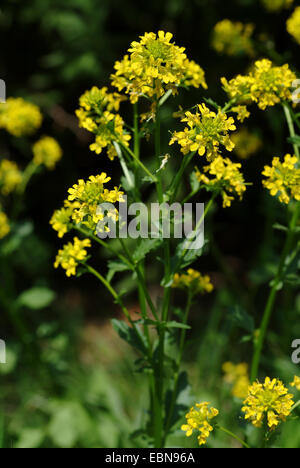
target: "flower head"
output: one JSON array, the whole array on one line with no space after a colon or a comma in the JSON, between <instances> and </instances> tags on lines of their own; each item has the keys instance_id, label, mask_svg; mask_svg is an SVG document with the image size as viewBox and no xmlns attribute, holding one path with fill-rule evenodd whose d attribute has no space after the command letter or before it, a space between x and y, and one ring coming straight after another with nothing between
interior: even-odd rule
<instances>
[{"instance_id":1,"label":"flower head","mask_svg":"<svg viewBox=\"0 0 300 468\"><path fill-rule=\"evenodd\" d=\"M268 11L273 12L279 11L284 8L288 8L292 5L294 0L262 0L262 3L263 5Z\"/></svg>"},{"instance_id":2,"label":"flower head","mask_svg":"<svg viewBox=\"0 0 300 468\"><path fill-rule=\"evenodd\" d=\"M296 388L296 389L300 391L300 377L296 376L295 375L293 382L289 384L291 385L291 386Z\"/></svg>"},{"instance_id":3,"label":"flower head","mask_svg":"<svg viewBox=\"0 0 300 468\"><path fill-rule=\"evenodd\" d=\"M204 402L195 405L195 407L192 407L186 415L187 424L181 425L181 430L186 432L186 436L189 437L192 435L194 430L199 432L198 439L199 445L205 445L210 434L213 430L213 426L211 424L211 420L217 416L219 412L216 408L210 407L208 402Z\"/></svg>"},{"instance_id":4,"label":"flower head","mask_svg":"<svg viewBox=\"0 0 300 468\"><path fill-rule=\"evenodd\" d=\"M117 93L108 93L107 88L101 88L93 87L92 89L85 92L79 99L80 108L76 112L79 122L79 126L95 134L95 142L90 145L90 150L100 154L104 148L107 148L108 156L112 161L117 155L114 143L117 142L127 146L131 137L124 129L124 122L120 115L116 113L120 107L120 103L127 98Z\"/></svg>"},{"instance_id":5,"label":"flower head","mask_svg":"<svg viewBox=\"0 0 300 468\"><path fill-rule=\"evenodd\" d=\"M272 166L265 166L264 170L262 173L267 179L263 180L263 185L269 190L271 195L275 196L279 195L279 201L286 204L292 199L299 201L300 199L300 169L296 168L297 162L297 157L287 154L284 158L284 162L281 162L278 157L273 158Z\"/></svg>"},{"instance_id":6,"label":"flower head","mask_svg":"<svg viewBox=\"0 0 300 468\"><path fill-rule=\"evenodd\" d=\"M219 156L207 166L204 166L203 171L205 172L201 172L196 168L196 177L201 184L208 190L220 193L223 199L223 208L230 207L235 195L241 200L246 190L246 187L243 174L240 170L242 164L234 163L229 159L225 159Z\"/></svg>"},{"instance_id":7,"label":"flower head","mask_svg":"<svg viewBox=\"0 0 300 468\"><path fill-rule=\"evenodd\" d=\"M247 159L258 151L262 146L262 142L260 138L256 135L248 131L247 128L243 128L232 135L232 139L235 145L235 152L240 159Z\"/></svg>"},{"instance_id":8,"label":"flower head","mask_svg":"<svg viewBox=\"0 0 300 468\"><path fill-rule=\"evenodd\" d=\"M128 51L130 55L125 55L122 61L116 62L115 67L115 72L112 76L112 83L119 91L123 91L130 96L131 103L137 102L141 96L145 96L155 101L162 97L169 88L175 93L178 86L200 86L207 87L204 76L203 70L194 62L189 61L185 53L185 49L176 45L172 41L173 36L170 32L159 31L157 34L153 33L146 33L140 37L140 42L134 41Z\"/></svg>"},{"instance_id":9,"label":"flower head","mask_svg":"<svg viewBox=\"0 0 300 468\"><path fill-rule=\"evenodd\" d=\"M248 395L245 401L242 410L245 414L245 419L250 420L255 427L262 427L263 423L265 422L271 431L277 428L277 427L281 421L285 421L287 416L291 413L291 409L294 404L292 399L294 395L288 394L288 390L279 379L275 379L271 380L268 376L263 384L256 382L251 385L248 390Z\"/></svg>"},{"instance_id":10,"label":"flower head","mask_svg":"<svg viewBox=\"0 0 300 468\"><path fill-rule=\"evenodd\" d=\"M55 211L50 221L53 229L58 232L58 237L61 238L68 232L72 223L72 217L74 210L80 208L80 202L70 202L69 200L65 200L64 207L60 209Z\"/></svg>"},{"instance_id":11,"label":"flower head","mask_svg":"<svg viewBox=\"0 0 300 468\"><path fill-rule=\"evenodd\" d=\"M254 24L244 24L240 22L233 22L228 19L224 19L216 24L214 28L212 41L212 45L215 50L220 53L228 55L237 55L244 54L253 55L253 47L252 43L251 38L254 28Z\"/></svg>"},{"instance_id":12,"label":"flower head","mask_svg":"<svg viewBox=\"0 0 300 468\"><path fill-rule=\"evenodd\" d=\"M33 145L33 161L37 166L42 164L46 166L50 170L54 169L57 162L61 159L62 155L62 150L60 146L54 138L48 136L44 136Z\"/></svg>"},{"instance_id":13,"label":"flower head","mask_svg":"<svg viewBox=\"0 0 300 468\"><path fill-rule=\"evenodd\" d=\"M224 381L232 385L232 394L236 397L242 399L246 398L248 394L248 388L250 384L249 376L248 371L248 364L242 363L236 365L230 362L223 363Z\"/></svg>"},{"instance_id":14,"label":"flower head","mask_svg":"<svg viewBox=\"0 0 300 468\"><path fill-rule=\"evenodd\" d=\"M10 228L7 216L6 215L4 212L0 211L0 239L4 238L10 232Z\"/></svg>"},{"instance_id":15,"label":"flower head","mask_svg":"<svg viewBox=\"0 0 300 468\"><path fill-rule=\"evenodd\" d=\"M66 270L66 274L68 277L76 274L76 269L80 263L84 261L88 254L86 248L91 247L91 242L89 239L79 240L76 236L73 241L65 245L62 250L59 250L54 266L56 268L61 267Z\"/></svg>"},{"instance_id":16,"label":"flower head","mask_svg":"<svg viewBox=\"0 0 300 468\"><path fill-rule=\"evenodd\" d=\"M115 203L124 201L122 192L116 187L112 190L106 189L104 185L112 179L105 173L101 173L100 175L90 177L87 181L81 180L71 188L68 191L69 195L67 199L71 202L75 202L78 204L78 208L73 209L72 218L77 224L82 223L92 230L96 229L97 225L105 216L103 212L98 210L99 205L106 203L114 204ZM118 217L118 211L114 209L107 215L117 221Z\"/></svg>"},{"instance_id":17,"label":"flower head","mask_svg":"<svg viewBox=\"0 0 300 468\"><path fill-rule=\"evenodd\" d=\"M175 288L185 289L190 291L192 295L209 293L213 291L213 286L210 279L209 275L203 275L199 272L191 268L187 270L187 273L180 274L176 273L174 276L172 287Z\"/></svg>"},{"instance_id":18,"label":"flower head","mask_svg":"<svg viewBox=\"0 0 300 468\"><path fill-rule=\"evenodd\" d=\"M3 195L7 195L13 191L14 191L16 187L20 184L22 180L22 176L15 162L7 160L8 159L3 159L0 163L0 191Z\"/></svg>"},{"instance_id":19,"label":"flower head","mask_svg":"<svg viewBox=\"0 0 300 468\"><path fill-rule=\"evenodd\" d=\"M296 40L299 45L300 43L300 7L298 6L294 11L287 21L287 30L290 35Z\"/></svg>"},{"instance_id":20,"label":"flower head","mask_svg":"<svg viewBox=\"0 0 300 468\"><path fill-rule=\"evenodd\" d=\"M227 115L220 110L216 113L210 110L205 104L198 105L198 111L194 114L189 111L185 113L185 116L180 120L187 123L187 127L182 131L174 133L170 142L170 146L176 142L181 146L181 151L183 154L187 154L191 152L197 152L202 157L205 153L208 160L212 160L218 156L220 152L220 146L222 145L229 151L233 151L234 145L229 136L228 132L236 130L236 126L234 124L234 119L231 117L227 118Z\"/></svg>"},{"instance_id":21,"label":"flower head","mask_svg":"<svg viewBox=\"0 0 300 468\"><path fill-rule=\"evenodd\" d=\"M20 137L33 134L41 125L42 121L42 116L39 107L21 98L8 98L6 103L1 104L0 111L0 128L4 128L8 132L14 136Z\"/></svg>"}]
</instances>

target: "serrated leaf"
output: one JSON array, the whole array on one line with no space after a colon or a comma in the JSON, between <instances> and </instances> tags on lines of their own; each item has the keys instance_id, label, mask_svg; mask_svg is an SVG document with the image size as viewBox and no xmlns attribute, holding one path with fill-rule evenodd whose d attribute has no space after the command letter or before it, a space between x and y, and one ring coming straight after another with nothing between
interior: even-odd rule
<instances>
[{"instance_id":1,"label":"serrated leaf","mask_svg":"<svg viewBox=\"0 0 300 468\"><path fill-rule=\"evenodd\" d=\"M163 240L159 238L160 239L143 239L140 244L136 249L133 255L133 258L136 263L138 263L145 258L146 255L152 251L156 250L162 243Z\"/></svg>"},{"instance_id":2,"label":"serrated leaf","mask_svg":"<svg viewBox=\"0 0 300 468\"><path fill-rule=\"evenodd\" d=\"M136 327L138 335L136 333L134 329L126 323L122 321L116 319L112 319L112 325L114 329L123 340L143 354L147 354L147 346L146 341L144 335L140 331L138 327Z\"/></svg>"},{"instance_id":3,"label":"serrated leaf","mask_svg":"<svg viewBox=\"0 0 300 468\"><path fill-rule=\"evenodd\" d=\"M130 271L131 271L131 268L124 262L120 260L113 260L108 262L108 266L109 270L107 276L107 281L110 282L111 282L115 274L119 272Z\"/></svg>"}]
</instances>

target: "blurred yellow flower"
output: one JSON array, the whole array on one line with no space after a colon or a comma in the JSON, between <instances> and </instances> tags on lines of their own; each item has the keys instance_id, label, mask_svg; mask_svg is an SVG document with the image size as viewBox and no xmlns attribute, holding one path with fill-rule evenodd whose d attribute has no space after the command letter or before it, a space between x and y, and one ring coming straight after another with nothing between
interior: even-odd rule
<instances>
[{"instance_id":1,"label":"blurred yellow flower","mask_svg":"<svg viewBox=\"0 0 300 468\"><path fill-rule=\"evenodd\" d=\"M293 395L289 394L287 389L280 380L276 379L272 380L267 376L263 384L256 382L251 385L248 390L248 396L244 402L244 406L242 410L245 414L245 419L251 421L254 426L260 428L265 421L270 430L275 430L281 421L285 421L287 416L291 413L291 409L295 403L292 401Z\"/></svg>"},{"instance_id":2,"label":"blurred yellow flower","mask_svg":"<svg viewBox=\"0 0 300 468\"><path fill-rule=\"evenodd\" d=\"M177 272L174 276L172 288L176 288L185 289L190 291L192 295L209 293L213 291L213 286L210 277L207 275L203 275L199 272L195 270L190 268L186 273L178 274Z\"/></svg>"},{"instance_id":3,"label":"blurred yellow flower","mask_svg":"<svg viewBox=\"0 0 300 468\"><path fill-rule=\"evenodd\" d=\"M198 438L198 442L200 446L206 444L208 438L210 434L213 430L213 426L211 424L211 420L217 416L219 412L215 407L209 407L209 402L205 402L194 405L196 407L192 407L186 415L187 424L181 425L181 430L186 432L186 436L189 437L192 435L194 430L199 432Z\"/></svg>"},{"instance_id":4,"label":"blurred yellow flower","mask_svg":"<svg viewBox=\"0 0 300 468\"><path fill-rule=\"evenodd\" d=\"M300 391L300 377L296 376L295 376L293 381L290 385Z\"/></svg>"},{"instance_id":5,"label":"blurred yellow flower","mask_svg":"<svg viewBox=\"0 0 300 468\"><path fill-rule=\"evenodd\" d=\"M60 146L57 141L53 138L48 136L44 136L33 145L33 162L37 165L45 165L48 169L52 170L55 168L56 164L62 157L62 150Z\"/></svg>"},{"instance_id":6,"label":"blurred yellow flower","mask_svg":"<svg viewBox=\"0 0 300 468\"><path fill-rule=\"evenodd\" d=\"M19 137L30 135L34 133L42 125L42 116L39 107L21 98L8 98L6 102L1 104L0 109L0 128L4 128L8 132L14 136Z\"/></svg>"},{"instance_id":7,"label":"blurred yellow flower","mask_svg":"<svg viewBox=\"0 0 300 468\"><path fill-rule=\"evenodd\" d=\"M237 155L240 159L246 159L254 154L259 151L262 146L262 142L260 138L256 135L248 131L247 128L243 128L232 135L232 140L235 144L235 148L234 150Z\"/></svg>"},{"instance_id":8,"label":"blurred yellow flower","mask_svg":"<svg viewBox=\"0 0 300 468\"><path fill-rule=\"evenodd\" d=\"M263 185L269 190L271 195L275 196L279 195L279 201L288 205L290 199L300 200L300 171L297 167L298 160L296 156L292 156L288 153L284 158L284 162L281 162L278 157L273 158L272 166L265 166L262 173L267 179L263 181Z\"/></svg>"},{"instance_id":9,"label":"blurred yellow flower","mask_svg":"<svg viewBox=\"0 0 300 468\"><path fill-rule=\"evenodd\" d=\"M287 30L291 36L293 36L296 41L300 46L300 7L298 6L294 11L293 13L287 21Z\"/></svg>"},{"instance_id":10,"label":"blurred yellow flower","mask_svg":"<svg viewBox=\"0 0 300 468\"><path fill-rule=\"evenodd\" d=\"M50 221L52 228L58 233L58 237L61 238L69 231L69 228L72 223L72 215L75 209L80 208L80 202L70 202L69 200L65 200L64 207L60 209L55 211Z\"/></svg>"},{"instance_id":11,"label":"blurred yellow flower","mask_svg":"<svg viewBox=\"0 0 300 468\"><path fill-rule=\"evenodd\" d=\"M0 163L0 191L3 195L7 195L13 191L14 191L17 186L21 183L22 179L22 175L18 168L17 164L15 162L7 160L8 159L3 159Z\"/></svg>"},{"instance_id":12,"label":"blurred yellow flower","mask_svg":"<svg viewBox=\"0 0 300 468\"><path fill-rule=\"evenodd\" d=\"M198 111L194 114L189 111L185 113L185 115L181 120L182 122L186 122L187 124L183 131L178 132L174 132L169 144L171 145L177 142L181 147L181 152L186 155L191 152L197 152L201 157L206 153L207 160L212 160L218 156L220 152L220 146L222 145L229 151L233 151L234 145L229 136L228 132L236 130L233 117L229 117L220 110L216 113L210 110L205 104L202 104L197 106Z\"/></svg>"},{"instance_id":13,"label":"blurred yellow flower","mask_svg":"<svg viewBox=\"0 0 300 468\"><path fill-rule=\"evenodd\" d=\"M261 0L264 6L268 11L273 12L279 11L284 8L288 8L292 5L294 0Z\"/></svg>"},{"instance_id":14,"label":"blurred yellow flower","mask_svg":"<svg viewBox=\"0 0 300 468\"><path fill-rule=\"evenodd\" d=\"M217 52L228 55L234 55L247 54L252 56L254 52L251 38L254 28L254 24L244 24L240 22L233 22L228 19L224 19L216 24L213 31L212 44L213 47Z\"/></svg>"},{"instance_id":15,"label":"blurred yellow flower","mask_svg":"<svg viewBox=\"0 0 300 468\"><path fill-rule=\"evenodd\" d=\"M54 266L56 268L61 267L66 270L66 274L69 278L69 276L76 275L76 269L80 263L84 261L88 254L86 248L91 247L91 242L89 239L79 240L76 236L72 242L74 243L70 242L63 247L63 249L59 250Z\"/></svg>"},{"instance_id":16,"label":"blurred yellow flower","mask_svg":"<svg viewBox=\"0 0 300 468\"><path fill-rule=\"evenodd\" d=\"M236 398L242 399L246 398L248 394L248 389L250 382L248 371L248 364L242 363L236 365L231 362L224 363L222 368L224 373L224 381L227 383L232 384L232 392L233 396L238 397Z\"/></svg>"},{"instance_id":17,"label":"blurred yellow flower","mask_svg":"<svg viewBox=\"0 0 300 468\"><path fill-rule=\"evenodd\" d=\"M0 239L4 238L10 232L10 228L7 216L6 215L4 212L0 211Z\"/></svg>"}]
</instances>

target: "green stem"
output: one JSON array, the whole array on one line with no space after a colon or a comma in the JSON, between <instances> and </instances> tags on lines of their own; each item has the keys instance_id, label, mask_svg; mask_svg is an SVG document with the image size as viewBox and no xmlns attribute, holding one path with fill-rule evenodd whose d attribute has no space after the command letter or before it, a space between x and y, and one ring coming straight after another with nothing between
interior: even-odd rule
<instances>
[{"instance_id":1,"label":"green stem","mask_svg":"<svg viewBox=\"0 0 300 468\"><path fill-rule=\"evenodd\" d=\"M180 183L182 183L182 178L186 168L192 159L195 154L195 151L184 156L182 163L175 177L167 191L167 193L169 196L172 203L176 198Z\"/></svg>"},{"instance_id":2,"label":"green stem","mask_svg":"<svg viewBox=\"0 0 300 468\"><path fill-rule=\"evenodd\" d=\"M300 406L300 400L291 408L291 412L293 412L296 408Z\"/></svg>"},{"instance_id":3,"label":"green stem","mask_svg":"<svg viewBox=\"0 0 300 468\"><path fill-rule=\"evenodd\" d=\"M235 434L223 427L218 425L214 426L219 430L228 435L236 440L240 443L241 443L244 448L250 449L251 447L245 442L241 439Z\"/></svg>"},{"instance_id":4,"label":"green stem","mask_svg":"<svg viewBox=\"0 0 300 468\"><path fill-rule=\"evenodd\" d=\"M291 113L291 111L287 103L283 103L283 107L287 122L291 138L296 136L293 119ZM299 162L299 155L300 157L299 149L298 145L294 143L293 146L295 155L297 156Z\"/></svg>"},{"instance_id":5,"label":"green stem","mask_svg":"<svg viewBox=\"0 0 300 468\"><path fill-rule=\"evenodd\" d=\"M251 372L251 382L255 381L258 375L259 366L263 347L267 331L270 321L278 292L279 287L285 267L286 259L291 251L295 235L295 230L300 214L300 203L297 203L292 219L289 225L289 228L286 240L282 253L278 269L267 301L263 315L263 318L259 330L259 335L256 343L255 344Z\"/></svg>"},{"instance_id":6,"label":"green stem","mask_svg":"<svg viewBox=\"0 0 300 468\"><path fill-rule=\"evenodd\" d=\"M151 179L154 183L157 183L157 179L142 162L139 160L131 149L125 145L123 143L119 142L120 145L133 159L143 170Z\"/></svg>"}]
</instances>

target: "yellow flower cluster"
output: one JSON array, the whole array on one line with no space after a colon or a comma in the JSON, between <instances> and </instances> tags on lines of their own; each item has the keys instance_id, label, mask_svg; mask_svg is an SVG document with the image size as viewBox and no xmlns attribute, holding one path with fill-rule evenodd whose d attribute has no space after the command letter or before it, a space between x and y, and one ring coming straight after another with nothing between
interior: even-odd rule
<instances>
[{"instance_id":1,"label":"yellow flower cluster","mask_svg":"<svg viewBox=\"0 0 300 468\"><path fill-rule=\"evenodd\" d=\"M60 209L55 211L50 221L53 229L58 232L58 237L61 238L68 232L72 224L72 216L75 209L80 208L80 203L76 202L71 202L68 200L64 200L64 207Z\"/></svg>"},{"instance_id":2,"label":"yellow flower cluster","mask_svg":"<svg viewBox=\"0 0 300 468\"><path fill-rule=\"evenodd\" d=\"M48 136L44 136L33 145L33 162L37 165L41 165L41 164L45 165L48 169L52 170L55 168L56 164L62 157L62 150L60 146L57 141L53 138Z\"/></svg>"},{"instance_id":3,"label":"yellow flower cluster","mask_svg":"<svg viewBox=\"0 0 300 468\"><path fill-rule=\"evenodd\" d=\"M111 76L113 86L129 95L131 103L136 103L140 97L145 96L150 99L156 101L166 93L170 88L174 94L179 86L190 86L207 88L204 73L200 66L195 63L188 60L183 47L179 47L172 42L173 35L168 32L160 31L156 34L151 32L141 36L139 42L133 41L128 51L130 55L125 55L122 61L115 62L115 73Z\"/></svg>"},{"instance_id":4,"label":"yellow flower cluster","mask_svg":"<svg viewBox=\"0 0 300 468\"><path fill-rule=\"evenodd\" d=\"M103 220L105 214L98 211L98 206L103 203L109 203L113 204L119 202L123 202L123 192L119 191L118 186L111 190L104 188L104 185L112 179L105 173L101 173L100 175L90 177L87 181L81 180L71 188L68 191L69 195L67 199L71 202L75 202L79 204L79 207L73 210L72 217L76 224L81 223L91 229L95 230L99 221ZM117 221L118 217L118 211L114 208L108 215Z\"/></svg>"},{"instance_id":5,"label":"yellow flower cluster","mask_svg":"<svg viewBox=\"0 0 300 468\"><path fill-rule=\"evenodd\" d=\"M216 24L214 28L212 40L212 45L215 50L219 53L230 55L234 55L247 54L251 56L254 53L251 38L254 28L254 24L244 24L240 22L233 22L228 19L224 19Z\"/></svg>"},{"instance_id":6,"label":"yellow flower cluster","mask_svg":"<svg viewBox=\"0 0 300 468\"><path fill-rule=\"evenodd\" d=\"M274 12L279 11L284 8L288 8L292 5L294 0L262 0L262 3L267 10L271 12Z\"/></svg>"},{"instance_id":7,"label":"yellow flower cluster","mask_svg":"<svg viewBox=\"0 0 300 468\"><path fill-rule=\"evenodd\" d=\"M254 69L246 76L239 75L228 82L224 77L221 81L224 89L231 99L235 100L239 104L244 104L251 101L256 103L260 109L264 110L269 106L273 106L283 101L287 101L291 100L291 90L293 81L296 80L296 75L289 68L287 64L280 67L274 66L269 59L263 59L255 62Z\"/></svg>"},{"instance_id":8,"label":"yellow flower cluster","mask_svg":"<svg viewBox=\"0 0 300 468\"><path fill-rule=\"evenodd\" d=\"M235 152L240 159L247 159L258 151L259 151L262 146L262 142L260 138L256 135L248 131L247 128L243 128L232 135L232 140L235 145Z\"/></svg>"},{"instance_id":9,"label":"yellow flower cluster","mask_svg":"<svg viewBox=\"0 0 300 468\"><path fill-rule=\"evenodd\" d=\"M299 392L300 390L300 377L296 376L295 376L293 381L290 385L293 387L295 387Z\"/></svg>"},{"instance_id":10,"label":"yellow flower cluster","mask_svg":"<svg viewBox=\"0 0 300 468\"><path fill-rule=\"evenodd\" d=\"M248 395L245 401L242 410L245 414L245 419L251 421L254 426L260 428L265 421L271 431L277 428L277 427L281 421L285 421L287 416L291 413L291 409L295 403L292 401L293 395L289 394L287 389L280 380L276 379L271 380L268 376L263 384L256 382L248 388Z\"/></svg>"},{"instance_id":11,"label":"yellow flower cluster","mask_svg":"<svg viewBox=\"0 0 300 468\"><path fill-rule=\"evenodd\" d=\"M15 162L5 159L0 162L0 191L3 195L7 195L13 191L14 191L16 187L20 184L22 180L22 176Z\"/></svg>"},{"instance_id":12,"label":"yellow flower cluster","mask_svg":"<svg viewBox=\"0 0 300 468\"><path fill-rule=\"evenodd\" d=\"M246 398L248 394L248 388L250 385L250 381L248 371L248 365L245 363L241 363L236 365L231 362L224 363L222 368L224 373L224 381L232 385L232 392L233 396L238 397L236 398L242 399Z\"/></svg>"},{"instance_id":13,"label":"yellow flower cluster","mask_svg":"<svg viewBox=\"0 0 300 468\"><path fill-rule=\"evenodd\" d=\"M42 120L42 116L39 107L21 98L8 98L6 102L0 105L0 128L4 128L8 132L14 136L20 137L32 134L41 126Z\"/></svg>"},{"instance_id":14,"label":"yellow flower cluster","mask_svg":"<svg viewBox=\"0 0 300 468\"><path fill-rule=\"evenodd\" d=\"M205 154L208 160L212 160L217 157L220 151L220 145L222 145L229 151L233 151L234 145L227 132L236 130L236 126L234 124L234 119L231 117L227 118L227 115L220 110L216 113L210 110L205 104L198 105L198 111L194 114L189 111L185 113L185 116L180 120L187 123L187 127L182 131L174 133L170 142L170 146L176 142L181 146L181 152L186 155L191 152L197 152L201 156Z\"/></svg>"},{"instance_id":15,"label":"yellow flower cluster","mask_svg":"<svg viewBox=\"0 0 300 468\"><path fill-rule=\"evenodd\" d=\"M10 228L7 216L6 215L4 212L0 211L0 239L4 238L10 231Z\"/></svg>"},{"instance_id":16,"label":"yellow flower cluster","mask_svg":"<svg viewBox=\"0 0 300 468\"><path fill-rule=\"evenodd\" d=\"M109 93L106 87L102 88L93 87L92 89L87 91L81 96L79 101L80 107L76 112L79 122L79 126L95 134L95 142L90 145L90 150L100 154L104 148L107 148L108 157L112 160L118 155L113 142L120 143L128 147L128 142L131 138L129 134L124 131L124 122L120 115L116 113L120 107L120 103L127 99L117 93Z\"/></svg>"},{"instance_id":17,"label":"yellow flower cluster","mask_svg":"<svg viewBox=\"0 0 300 468\"><path fill-rule=\"evenodd\" d=\"M54 266L57 269L60 265L66 271L66 275L69 277L76 274L76 269L80 262L83 262L86 258L88 254L86 248L91 247L91 241L88 239L80 240L75 236L73 243L71 242L65 245L62 250L59 250Z\"/></svg>"},{"instance_id":18,"label":"yellow flower cluster","mask_svg":"<svg viewBox=\"0 0 300 468\"><path fill-rule=\"evenodd\" d=\"M229 158L224 159L220 156L203 168L204 172L203 174L196 168L196 176L199 182L208 190L220 193L223 199L223 208L230 207L235 195L241 200L246 189L246 187L243 175L240 170L241 164L232 162ZM210 179L207 174L214 176Z\"/></svg>"},{"instance_id":19,"label":"yellow flower cluster","mask_svg":"<svg viewBox=\"0 0 300 468\"><path fill-rule=\"evenodd\" d=\"M180 274L176 273L174 276L172 287L175 288L186 289L190 291L192 295L203 294L212 292L214 288L208 275L203 275L199 272L191 268L187 270L187 273Z\"/></svg>"},{"instance_id":20,"label":"yellow flower cluster","mask_svg":"<svg viewBox=\"0 0 300 468\"><path fill-rule=\"evenodd\" d=\"M208 438L210 434L213 430L213 426L211 424L211 420L217 416L219 412L215 407L209 407L209 402L205 402L194 405L197 407L192 407L186 415L187 424L181 425L181 430L186 432L186 436L189 437L192 435L194 430L199 432L198 438L198 442L200 446L206 444Z\"/></svg>"},{"instance_id":21,"label":"yellow flower cluster","mask_svg":"<svg viewBox=\"0 0 300 468\"><path fill-rule=\"evenodd\" d=\"M296 156L292 156L288 153L284 158L284 162L281 162L278 157L273 158L272 166L265 166L262 174L268 179L263 180L263 184L270 192L271 196L277 196L279 193L279 201L288 205L290 199L300 200L300 169L296 167L298 161Z\"/></svg>"},{"instance_id":22,"label":"yellow flower cluster","mask_svg":"<svg viewBox=\"0 0 300 468\"><path fill-rule=\"evenodd\" d=\"M290 18L287 21L287 30L290 35L296 40L299 45L300 43L300 7L298 6L294 11Z\"/></svg>"}]
</instances>

